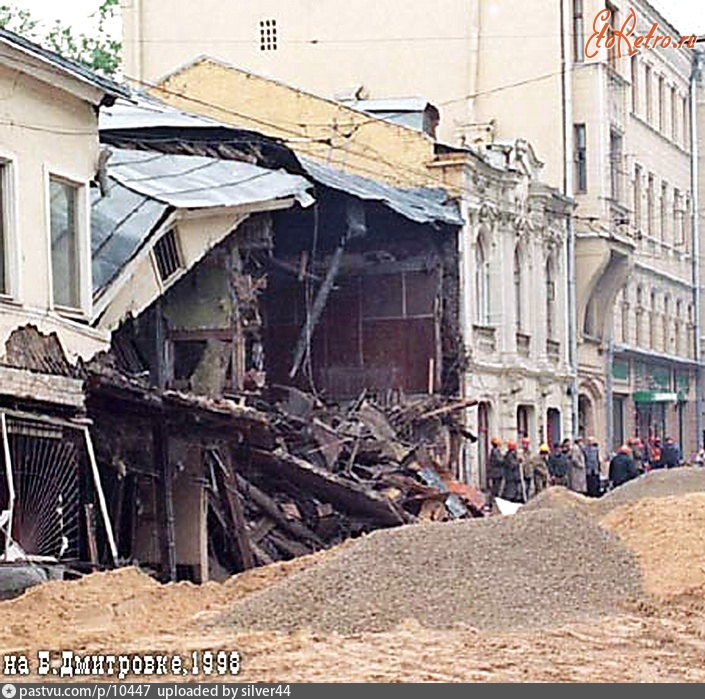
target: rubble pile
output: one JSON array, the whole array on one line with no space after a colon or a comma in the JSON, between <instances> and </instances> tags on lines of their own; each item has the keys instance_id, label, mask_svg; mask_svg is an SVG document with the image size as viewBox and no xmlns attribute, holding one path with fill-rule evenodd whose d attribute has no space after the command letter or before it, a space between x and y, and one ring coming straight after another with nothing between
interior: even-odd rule
<instances>
[{"instance_id":1,"label":"rubble pile","mask_svg":"<svg viewBox=\"0 0 705 699\"><path fill-rule=\"evenodd\" d=\"M553 627L572 621L613 613L641 593L641 577L636 559L617 538L590 518L564 510L541 510L512 516L410 526L374 532L353 546L304 571L234 604L219 623L245 629L292 631L302 627L322 632L355 633L366 631L388 631L410 617L428 628L449 628L460 625L498 631Z\"/></svg>"},{"instance_id":2,"label":"rubble pile","mask_svg":"<svg viewBox=\"0 0 705 699\"><path fill-rule=\"evenodd\" d=\"M247 538L256 566L310 553L377 529L423 521L439 521L483 516L484 498L479 491L453 478L461 438L475 438L463 430L456 416L470 401L453 401L437 397L403 401L384 407L363 395L348 405L327 404L295 388L281 387L251 405L265 416L274 441L271 449L249 446L236 461L232 480L244 504Z\"/></svg>"}]
</instances>

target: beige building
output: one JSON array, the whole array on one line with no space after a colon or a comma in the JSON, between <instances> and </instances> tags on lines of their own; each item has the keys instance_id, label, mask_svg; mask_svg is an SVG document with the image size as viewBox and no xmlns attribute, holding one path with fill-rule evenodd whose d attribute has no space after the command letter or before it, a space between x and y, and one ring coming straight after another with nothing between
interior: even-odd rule
<instances>
[{"instance_id":1,"label":"beige building","mask_svg":"<svg viewBox=\"0 0 705 699\"><path fill-rule=\"evenodd\" d=\"M647 3L565 0L556 3L444 0L430 8L420 3L331 2L243 2L234 7L212 0L197 12L185 3L131 0L123 5L127 75L149 83L202 52L332 98L384 99L415 95L429 100L440 109L439 138L449 144L478 146L524 137L545 165L544 179L580 203L566 241L570 307L566 329L572 345L569 360L580 379L571 391L576 428L614 446L634 433L643 437L673 435L692 453L701 421L696 376L699 359L695 338L699 324L694 270L699 266L692 216L690 86L693 51L689 48L647 48L631 57L603 48L587 59L584 48L594 29L607 22L606 35L621 27L634 7L637 35L644 35L658 22L658 34L678 38L678 32ZM611 19L595 20L607 8ZM160 19L168 10L171 20L168 26Z\"/></svg>"}]
</instances>

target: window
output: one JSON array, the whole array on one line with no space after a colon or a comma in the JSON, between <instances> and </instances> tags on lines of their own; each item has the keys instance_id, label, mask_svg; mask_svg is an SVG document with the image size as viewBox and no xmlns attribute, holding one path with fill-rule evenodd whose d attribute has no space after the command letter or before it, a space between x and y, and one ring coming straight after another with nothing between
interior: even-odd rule
<instances>
[{"instance_id":1,"label":"window","mask_svg":"<svg viewBox=\"0 0 705 699\"><path fill-rule=\"evenodd\" d=\"M153 250L156 263L160 278L163 282L167 280L182 267L182 264L177 244L175 232L173 229L163 235L156 243Z\"/></svg>"},{"instance_id":2,"label":"window","mask_svg":"<svg viewBox=\"0 0 705 699\"><path fill-rule=\"evenodd\" d=\"M647 232L649 236L653 236L654 222L654 201L655 193L654 189L655 185L654 180L654 176L651 172L648 176L647 193Z\"/></svg>"},{"instance_id":3,"label":"window","mask_svg":"<svg viewBox=\"0 0 705 699\"><path fill-rule=\"evenodd\" d=\"M637 231L639 231L641 227L642 190L642 168L637 164L634 170L633 196L634 214L634 224Z\"/></svg>"},{"instance_id":4,"label":"window","mask_svg":"<svg viewBox=\"0 0 705 699\"><path fill-rule=\"evenodd\" d=\"M9 211L9 205L11 200L10 193L10 163L0 161L0 294L7 295L11 294L10 281L9 254L9 230L10 226Z\"/></svg>"},{"instance_id":5,"label":"window","mask_svg":"<svg viewBox=\"0 0 705 699\"><path fill-rule=\"evenodd\" d=\"M689 125L688 102L687 97L683 97L681 101L682 105L682 142L683 146L687 148L689 145L690 140Z\"/></svg>"},{"instance_id":6,"label":"window","mask_svg":"<svg viewBox=\"0 0 705 699\"><path fill-rule=\"evenodd\" d=\"M575 165L575 171L574 175L575 181L575 191L581 193L587 192L587 173L586 150L586 128L585 124L574 124L574 131Z\"/></svg>"},{"instance_id":7,"label":"window","mask_svg":"<svg viewBox=\"0 0 705 699\"><path fill-rule=\"evenodd\" d=\"M663 180L661 184L660 207L660 230L662 243L667 243L668 241L668 195L668 184Z\"/></svg>"},{"instance_id":8,"label":"window","mask_svg":"<svg viewBox=\"0 0 705 699\"><path fill-rule=\"evenodd\" d=\"M583 0L573 0L573 50L575 62L582 62L585 57L584 20L583 13Z\"/></svg>"},{"instance_id":9,"label":"window","mask_svg":"<svg viewBox=\"0 0 705 699\"><path fill-rule=\"evenodd\" d=\"M678 246L683 244L683 210L682 195L678 189L674 189L673 196L673 221L674 245Z\"/></svg>"},{"instance_id":10,"label":"window","mask_svg":"<svg viewBox=\"0 0 705 699\"><path fill-rule=\"evenodd\" d=\"M683 322L683 304L681 300L677 300L676 305L676 312L674 320L675 350L675 354L678 355L682 352L683 342L682 334Z\"/></svg>"},{"instance_id":11,"label":"window","mask_svg":"<svg viewBox=\"0 0 705 699\"><path fill-rule=\"evenodd\" d=\"M610 176L611 198L618 202L621 198L621 178L622 156L622 136L617 132L612 130L610 134Z\"/></svg>"},{"instance_id":12,"label":"window","mask_svg":"<svg viewBox=\"0 0 705 699\"><path fill-rule=\"evenodd\" d=\"M636 313L635 336L635 346L641 346L643 341L643 321L644 317L643 298L643 292L641 287L638 287L636 293Z\"/></svg>"},{"instance_id":13,"label":"window","mask_svg":"<svg viewBox=\"0 0 705 699\"><path fill-rule=\"evenodd\" d=\"M621 316L621 341L625 344L627 344L629 340L629 318L630 306L626 289L622 291Z\"/></svg>"},{"instance_id":14,"label":"window","mask_svg":"<svg viewBox=\"0 0 705 699\"><path fill-rule=\"evenodd\" d=\"M476 307L477 323L482 326L488 326L490 322L489 283L489 262L484 243L479 237L476 244Z\"/></svg>"},{"instance_id":15,"label":"window","mask_svg":"<svg viewBox=\"0 0 705 699\"><path fill-rule=\"evenodd\" d=\"M606 44L608 47L608 64L611 68L616 70L616 63L618 56L618 43L615 39L615 33L618 28L618 12L617 8L609 3L606 3L606 9L610 11L610 16Z\"/></svg>"},{"instance_id":16,"label":"window","mask_svg":"<svg viewBox=\"0 0 705 699\"><path fill-rule=\"evenodd\" d=\"M632 106L632 111L637 114L639 110L639 92L638 73L639 65L638 56L634 55L631 59L631 84Z\"/></svg>"},{"instance_id":17,"label":"window","mask_svg":"<svg viewBox=\"0 0 705 699\"><path fill-rule=\"evenodd\" d=\"M273 51L277 49L277 24L275 19L269 19L265 20L261 20L259 24L260 26L260 51Z\"/></svg>"},{"instance_id":18,"label":"window","mask_svg":"<svg viewBox=\"0 0 705 699\"><path fill-rule=\"evenodd\" d=\"M546 327L547 339L552 340L554 338L556 327L556 297L554 267L552 258L549 256L546 263L545 273L546 293Z\"/></svg>"},{"instance_id":19,"label":"window","mask_svg":"<svg viewBox=\"0 0 705 699\"><path fill-rule=\"evenodd\" d=\"M649 348L654 349L656 345L656 294L653 290L650 296L649 319Z\"/></svg>"},{"instance_id":20,"label":"window","mask_svg":"<svg viewBox=\"0 0 705 699\"><path fill-rule=\"evenodd\" d=\"M55 305L67 308L76 309L80 308L80 278L78 205L79 197L79 187L66 181L51 176L50 181L50 226L51 248L51 266L53 301Z\"/></svg>"},{"instance_id":21,"label":"window","mask_svg":"<svg viewBox=\"0 0 705 699\"><path fill-rule=\"evenodd\" d=\"M666 117L665 84L663 76L659 76L658 81L658 129L664 134L666 127Z\"/></svg>"},{"instance_id":22,"label":"window","mask_svg":"<svg viewBox=\"0 0 705 699\"><path fill-rule=\"evenodd\" d=\"M671 320L670 316L671 312L670 303L670 299L668 295L664 296L663 309L663 314L662 318L663 324L662 330L663 336L663 348L664 352L669 353L671 352L671 345L670 328Z\"/></svg>"},{"instance_id":23,"label":"window","mask_svg":"<svg viewBox=\"0 0 705 699\"><path fill-rule=\"evenodd\" d=\"M671 111L671 137L674 142L677 140L677 126L678 122L677 113L678 104L677 103L677 96L675 87L671 87L670 91Z\"/></svg>"},{"instance_id":24,"label":"window","mask_svg":"<svg viewBox=\"0 0 705 699\"><path fill-rule=\"evenodd\" d=\"M651 124L653 117L652 81L652 70L650 66L646 64L645 69L645 95L646 107L645 112L646 120Z\"/></svg>"}]
</instances>

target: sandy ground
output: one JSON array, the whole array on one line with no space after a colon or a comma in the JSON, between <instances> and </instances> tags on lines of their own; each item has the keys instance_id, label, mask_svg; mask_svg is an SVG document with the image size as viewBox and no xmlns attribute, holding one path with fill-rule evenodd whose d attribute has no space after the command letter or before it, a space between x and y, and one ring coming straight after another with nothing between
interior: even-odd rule
<instances>
[{"instance_id":1,"label":"sandy ground","mask_svg":"<svg viewBox=\"0 0 705 699\"><path fill-rule=\"evenodd\" d=\"M242 671L235 677L168 677L157 680L292 682L705 682L705 544L701 535L705 521L705 494L696 494L627 503L604 515L602 524L619 534L639 558L645 581L645 598L626 605L623 610L595 622L574 624L546 631L501 634L460 627L447 630L429 630L410 619L388 632L341 636L302 629L289 634L273 632L237 632L212 625L234 601L315 563L335 551L251 571L224 582L198 586L182 583L163 586L133 568L91 575L79 581L46 583L0 605L5 622L0 630L0 654L23 653L34 659L37 649L70 649L77 653L185 653L202 649L239 651ZM132 675L124 681L145 681ZM96 677L96 681L111 681L111 677ZM34 673L24 679L38 681Z\"/></svg>"}]
</instances>

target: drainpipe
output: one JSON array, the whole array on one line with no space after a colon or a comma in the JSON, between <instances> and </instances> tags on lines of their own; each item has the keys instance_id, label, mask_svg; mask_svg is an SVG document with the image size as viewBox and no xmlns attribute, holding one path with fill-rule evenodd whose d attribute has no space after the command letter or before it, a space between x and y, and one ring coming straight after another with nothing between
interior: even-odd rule
<instances>
[{"instance_id":1,"label":"drainpipe","mask_svg":"<svg viewBox=\"0 0 705 699\"><path fill-rule=\"evenodd\" d=\"M609 338L607 350L607 364L608 372L606 378L606 407L607 453L610 457L614 450L614 412L613 389L613 380L612 371L614 352L613 338Z\"/></svg>"},{"instance_id":2,"label":"drainpipe","mask_svg":"<svg viewBox=\"0 0 705 699\"><path fill-rule=\"evenodd\" d=\"M562 82L564 172L563 191L565 196L572 199L574 195L573 170L573 117L572 94L572 57L570 56L571 36L570 18L572 9L570 0L562 0L560 16L561 22L561 48ZM578 429L577 348L576 307L575 232L574 218L572 212L567 219L566 244L566 259L567 293L566 316L568 360L568 367L570 375L571 435L575 439Z\"/></svg>"},{"instance_id":3,"label":"drainpipe","mask_svg":"<svg viewBox=\"0 0 705 699\"><path fill-rule=\"evenodd\" d=\"M696 419L697 441L698 449L703 445L702 437L703 427L703 381L701 339L701 303L699 225L699 170L697 140L697 91L705 56L701 50L694 52L690 83L690 145L691 167L691 213L692 259L694 322L695 345L694 349L696 365Z\"/></svg>"}]
</instances>

